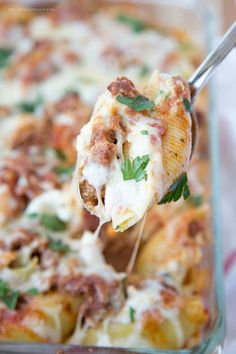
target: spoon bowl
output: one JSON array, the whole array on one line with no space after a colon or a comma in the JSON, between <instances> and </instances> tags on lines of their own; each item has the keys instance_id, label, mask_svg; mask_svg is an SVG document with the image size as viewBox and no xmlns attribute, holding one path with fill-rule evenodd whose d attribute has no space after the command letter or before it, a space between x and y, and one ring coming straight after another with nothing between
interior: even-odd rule
<instances>
[{"instance_id":1,"label":"spoon bowl","mask_svg":"<svg viewBox=\"0 0 236 354\"><path fill-rule=\"evenodd\" d=\"M196 146L198 134L197 131L198 133L198 126L199 126L196 113L194 109L191 113L192 127L191 125L192 141L192 145L190 159L191 159Z\"/></svg>"}]
</instances>

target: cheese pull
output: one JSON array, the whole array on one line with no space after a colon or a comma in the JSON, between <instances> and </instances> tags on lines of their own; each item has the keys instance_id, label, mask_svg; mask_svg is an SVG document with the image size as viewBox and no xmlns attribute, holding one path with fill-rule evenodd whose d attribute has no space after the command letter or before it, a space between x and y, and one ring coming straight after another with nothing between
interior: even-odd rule
<instances>
[{"instance_id":1,"label":"cheese pull","mask_svg":"<svg viewBox=\"0 0 236 354\"><path fill-rule=\"evenodd\" d=\"M90 120L82 129L77 139L77 165L74 176L77 189L85 206L90 212L98 217L102 223L112 220L113 228L118 231L124 231L139 221L150 207L156 203L162 202L169 190L187 170L190 158L192 141L190 107L190 93L188 85L179 77L172 77L155 71L145 87L139 91L130 80L124 77L118 78L108 86L107 90L99 96ZM181 189L177 193L175 199L179 198L182 193ZM182 180L182 191L186 181ZM185 197L189 193L185 190Z\"/></svg>"}]
</instances>

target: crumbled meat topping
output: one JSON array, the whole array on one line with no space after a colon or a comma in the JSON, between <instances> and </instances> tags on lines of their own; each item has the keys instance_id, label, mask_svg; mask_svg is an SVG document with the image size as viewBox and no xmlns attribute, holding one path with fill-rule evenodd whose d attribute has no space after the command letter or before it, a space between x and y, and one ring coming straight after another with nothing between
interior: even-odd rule
<instances>
[{"instance_id":1,"label":"crumbled meat topping","mask_svg":"<svg viewBox=\"0 0 236 354\"><path fill-rule=\"evenodd\" d=\"M108 89L114 97L115 96L119 95L126 96L132 98L136 97L139 94L134 85L130 80L125 77L120 77L122 78L118 78L108 86Z\"/></svg>"}]
</instances>

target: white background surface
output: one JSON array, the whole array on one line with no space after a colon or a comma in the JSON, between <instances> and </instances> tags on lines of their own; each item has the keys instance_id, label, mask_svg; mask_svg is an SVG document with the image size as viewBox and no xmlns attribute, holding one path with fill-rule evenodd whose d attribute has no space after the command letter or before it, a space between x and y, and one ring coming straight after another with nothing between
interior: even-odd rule
<instances>
[{"instance_id":1,"label":"white background surface","mask_svg":"<svg viewBox=\"0 0 236 354\"><path fill-rule=\"evenodd\" d=\"M222 234L224 250L224 255L225 261L236 248L236 48L220 67L217 73L217 79L218 91L217 98L219 118L220 148L220 175L222 222ZM225 276L226 305L227 323L227 336L224 350L224 354L236 354L236 258L235 262L231 268Z\"/></svg>"}]
</instances>

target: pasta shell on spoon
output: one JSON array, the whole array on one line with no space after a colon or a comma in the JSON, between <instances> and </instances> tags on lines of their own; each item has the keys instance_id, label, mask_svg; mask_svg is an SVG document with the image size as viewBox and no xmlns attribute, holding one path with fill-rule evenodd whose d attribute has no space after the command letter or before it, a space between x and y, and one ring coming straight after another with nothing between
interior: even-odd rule
<instances>
[{"instance_id":1,"label":"pasta shell on spoon","mask_svg":"<svg viewBox=\"0 0 236 354\"><path fill-rule=\"evenodd\" d=\"M182 179L180 188L174 197L178 199L185 191L186 179L181 177L186 172L190 158L192 144L190 106L190 92L187 84L179 77L172 77L155 71L145 87L140 93L131 81L125 77L118 78L109 85L107 89L98 99L90 120L82 129L77 139L77 166L75 172L75 182L85 207L93 214L98 216L102 223L112 220L114 229L123 231L138 222L152 205L159 202L165 202L165 197L170 191L170 187L177 183L180 176Z\"/></svg>"}]
</instances>

